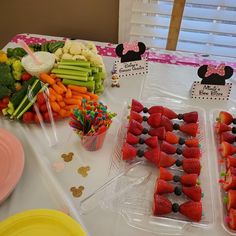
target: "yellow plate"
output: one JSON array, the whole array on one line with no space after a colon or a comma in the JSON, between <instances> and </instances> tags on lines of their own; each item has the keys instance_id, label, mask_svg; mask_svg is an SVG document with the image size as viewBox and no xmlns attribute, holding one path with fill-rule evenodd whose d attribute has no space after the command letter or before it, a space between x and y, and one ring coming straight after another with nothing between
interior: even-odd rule
<instances>
[{"instance_id":1,"label":"yellow plate","mask_svg":"<svg viewBox=\"0 0 236 236\"><path fill-rule=\"evenodd\" d=\"M42 209L38 209L36 210L31 210L19 213L11 217L0 223L0 235L3 236L86 236L85 232L77 222L67 215L59 211Z\"/></svg>"}]
</instances>

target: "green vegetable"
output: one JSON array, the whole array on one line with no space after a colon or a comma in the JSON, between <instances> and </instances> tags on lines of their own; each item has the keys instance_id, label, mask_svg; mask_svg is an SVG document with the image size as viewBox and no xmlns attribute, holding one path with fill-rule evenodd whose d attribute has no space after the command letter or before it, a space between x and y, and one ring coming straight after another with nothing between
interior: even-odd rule
<instances>
[{"instance_id":1,"label":"green vegetable","mask_svg":"<svg viewBox=\"0 0 236 236\"><path fill-rule=\"evenodd\" d=\"M81 60L64 59L63 59L62 59L60 63L62 65L70 65L83 67L90 68L90 64L91 66L90 62Z\"/></svg>"},{"instance_id":2,"label":"green vegetable","mask_svg":"<svg viewBox=\"0 0 236 236\"><path fill-rule=\"evenodd\" d=\"M21 76L24 69L22 65L20 60L15 60L12 64L12 73L15 80L21 80Z\"/></svg>"},{"instance_id":3,"label":"green vegetable","mask_svg":"<svg viewBox=\"0 0 236 236\"><path fill-rule=\"evenodd\" d=\"M11 67L8 65L4 63L0 63L0 99L1 99L5 96L9 96L15 89L15 81L12 75L11 71Z\"/></svg>"},{"instance_id":4,"label":"green vegetable","mask_svg":"<svg viewBox=\"0 0 236 236\"><path fill-rule=\"evenodd\" d=\"M76 66L65 65L58 63L57 68L62 69L66 69L80 71L88 72L90 76L92 73L92 67L91 69L89 68L82 67Z\"/></svg>"},{"instance_id":5,"label":"green vegetable","mask_svg":"<svg viewBox=\"0 0 236 236\"><path fill-rule=\"evenodd\" d=\"M23 48L19 47L15 48L8 48L7 51L7 55L10 59L10 57L19 58L23 57L27 54L26 52Z\"/></svg>"},{"instance_id":6,"label":"green vegetable","mask_svg":"<svg viewBox=\"0 0 236 236\"><path fill-rule=\"evenodd\" d=\"M55 75L59 78L65 79L69 79L79 81L87 81L88 79L88 77L79 76L75 75L69 75L61 74L57 74Z\"/></svg>"},{"instance_id":7,"label":"green vegetable","mask_svg":"<svg viewBox=\"0 0 236 236\"><path fill-rule=\"evenodd\" d=\"M61 74L70 75L74 75L83 77L87 77L88 76L88 72L79 71L75 70L65 69L54 68L51 72L55 74Z\"/></svg>"},{"instance_id":8,"label":"green vegetable","mask_svg":"<svg viewBox=\"0 0 236 236\"><path fill-rule=\"evenodd\" d=\"M76 85L80 86L87 87L87 88L90 92L94 92L95 86L95 81L83 81L73 80L67 79L63 79L62 82L63 84L68 85Z\"/></svg>"}]
</instances>

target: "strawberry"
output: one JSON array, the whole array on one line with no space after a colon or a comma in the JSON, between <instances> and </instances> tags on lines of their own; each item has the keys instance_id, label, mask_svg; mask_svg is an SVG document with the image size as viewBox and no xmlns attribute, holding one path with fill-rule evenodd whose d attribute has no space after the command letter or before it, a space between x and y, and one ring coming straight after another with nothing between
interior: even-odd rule
<instances>
[{"instance_id":1,"label":"strawberry","mask_svg":"<svg viewBox=\"0 0 236 236\"><path fill-rule=\"evenodd\" d=\"M175 133L168 131L167 130L165 137L165 141L166 141L171 144L177 144L179 142L179 138Z\"/></svg>"},{"instance_id":2,"label":"strawberry","mask_svg":"<svg viewBox=\"0 0 236 236\"><path fill-rule=\"evenodd\" d=\"M135 120L140 123L142 123L143 119L143 118L140 114L136 112L131 110L130 113L129 119L131 120Z\"/></svg>"},{"instance_id":3,"label":"strawberry","mask_svg":"<svg viewBox=\"0 0 236 236\"><path fill-rule=\"evenodd\" d=\"M166 169L167 168L160 167L159 170L159 178L163 180L169 181L173 180L173 174Z\"/></svg>"},{"instance_id":4,"label":"strawberry","mask_svg":"<svg viewBox=\"0 0 236 236\"><path fill-rule=\"evenodd\" d=\"M229 155L232 155L236 153L236 147L235 147L227 142L223 141L221 144L221 146L219 150L220 150L222 156L225 157Z\"/></svg>"},{"instance_id":5,"label":"strawberry","mask_svg":"<svg viewBox=\"0 0 236 236\"><path fill-rule=\"evenodd\" d=\"M129 132L127 133L126 142L132 145L134 145L138 143L139 142L139 138L136 136Z\"/></svg>"},{"instance_id":6,"label":"strawberry","mask_svg":"<svg viewBox=\"0 0 236 236\"><path fill-rule=\"evenodd\" d=\"M143 126L138 122L134 120L131 120L129 124L128 131L135 135L141 135L143 131Z\"/></svg>"},{"instance_id":7,"label":"strawberry","mask_svg":"<svg viewBox=\"0 0 236 236\"><path fill-rule=\"evenodd\" d=\"M175 189L175 186L171 184L166 181L161 179L157 179L156 182L155 190L155 194L162 194L169 193L173 193Z\"/></svg>"},{"instance_id":8,"label":"strawberry","mask_svg":"<svg viewBox=\"0 0 236 236\"><path fill-rule=\"evenodd\" d=\"M176 160L176 159L172 157L161 151L160 150L159 159L158 167L169 167L175 164Z\"/></svg>"},{"instance_id":9,"label":"strawberry","mask_svg":"<svg viewBox=\"0 0 236 236\"><path fill-rule=\"evenodd\" d=\"M236 168L234 167L230 167L228 170L230 173L231 174L235 176L236 176Z\"/></svg>"},{"instance_id":10,"label":"strawberry","mask_svg":"<svg viewBox=\"0 0 236 236\"><path fill-rule=\"evenodd\" d=\"M147 123L153 128L158 128L160 126L161 122L161 114L159 113L153 113L155 114L151 114L147 120Z\"/></svg>"},{"instance_id":11,"label":"strawberry","mask_svg":"<svg viewBox=\"0 0 236 236\"><path fill-rule=\"evenodd\" d=\"M39 110L44 113L47 112L47 108L46 104L43 104L39 106Z\"/></svg>"},{"instance_id":12,"label":"strawberry","mask_svg":"<svg viewBox=\"0 0 236 236\"><path fill-rule=\"evenodd\" d=\"M197 183L198 179L198 175L196 174L185 174L181 176L180 179L181 184L185 186L195 186Z\"/></svg>"},{"instance_id":13,"label":"strawberry","mask_svg":"<svg viewBox=\"0 0 236 236\"><path fill-rule=\"evenodd\" d=\"M221 111L219 114L219 117L217 119L218 122L223 123L227 125L231 124L233 120L233 116L229 113L225 111Z\"/></svg>"},{"instance_id":14,"label":"strawberry","mask_svg":"<svg viewBox=\"0 0 236 236\"><path fill-rule=\"evenodd\" d=\"M198 120L198 112L194 111L192 112L184 113L183 116L183 120L187 123L196 123Z\"/></svg>"},{"instance_id":15,"label":"strawberry","mask_svg":"<svg viewBox=\"0 0 236 236\"><path fill-rule=\"evenodd\" d=\"M182 191L184 194L192 200L195 201L200 201L202 196L202 194L201 187L200 187L196 185L196 186L189 187L183 186Z\"/></svg>"},{"instance_id":16,"label":"strawberry","mask_svg":"<svg viewBox=\"0 0 236 236\"><path fill-rule=\"evenodd\" d=\"M218 123L220 122L216 123L215 130L216 128L216 133L219 134L223 132L230 131L233 129L229 126L223 123Z\"/></svg>"},{"instance_id":17,"label":"strawberry","mask_svg":"<svg viewBox=\"0 0 236 236\"><path fill-rule=\"evenodd\" d=\"M189 159L184 159L182 162L182 166L184 171L189 174L195 174L199 175L200 173L201 167L199 159L191 158L187 158Z\"/></svg>"},{"instance_id":18,"label":"strawberry","mask_svg":"<svg viewBox=\"0 0 236 236\"><path fill-rule=\"evenodd\" d=\"M137 151L134 147L127 143L124 143L122 149L122 159L125 160L132 160L136 157Z\"/></svg>"},{"instance_id":19,"label":"strawberry","mask_svg":"<svg viewBox=\"0 0 236 236\"><path fill-rule=\"evenodd\" d=\"M223 188L226 192L227 191L230 189L236 189L236 176L232 175L230 171L228 170L225 178L225 182L223 184Z\"/></svg>"},{"instance_id":20,"label":"strawberry","mask_svg":"<svg viewBox=\"0 0 236 236\"><path fill-rule=\"evenodd\" d=\"M162 114L166 117L171 120L172 119L173 119L177 118L177 114L173 111L170 109L166 107L162 107L165 109L163 109L163 113Z\"/></svg>"},{"instance_id":21,"label":"strawberry","mask_svg":"<svg viewBox=\"0 0 236 236\"><path fill-rule=\"evenodd\" d=\"M229 210L229 219L230 219L228 223L230 229L235 230L236 230L236 210L232 208Z\"/></svg>"},{"instance_id":22,"label":"strawberry","mask_svg":"<svg viewBox=\"0 0 236 236\"><path fill-rule=\"evenodd\" d=\"M160 146L161 151L162 151L168 154L175 154L177 149L174 145L172 145L165 141L163 141Z\"/></svg>"},{"instance_id":23,"label":"strawberry","mask_svg":"<svg viewBox=\"0 0 236 236\"><path fill-rule=\"evenodd\" d=\"M236 141L236 137L232 134L228 132L222 132L220 135L220 143L224 141L228 142L229 143L234 143Z\"/></svg>"},{"instance_id":24,"label":"strawberry","mask_svg":"<svg viewBox=\"0 0 236 236\"><path fill-rule=\"evenodd\" d=\"M145 144L152 148L157 148L158 146L158 137L156 136L152 136L154 137L150 137L145 140Z\"/></svg>"},{"instance_id":25,"label":"strawberry","mask_svg":"<svg viewBox=\"0 0 236 236\"><path fill-rule=\"evenodd\" d=\"M173 131L173 125L171 121L166 116L162 115L161 117L161 121L160 126L164 126L166 131Z\"/></svg>"},{"instance_id":26,"label":"strawberry","mask_svg":"<svg viewBox=\"0 0 236 236\"><path fill-rule=\"evenodd\" d=\"M186 123L188 124L183 124L179 126L179 130L185 133L194 137L197 135L198 129L198 124L196 123Z\"/></svg>"},{"instance_id":27,"label":"strawberry","mask_svg":"<svg viewBox=\"0 0 236 236\"><path fill-rule=\"evenodd\" d=\"M134 111L139 113L143 110L144 106L138 101L134 99L132 99L131 107L131 111Z\"/></svg>"},{"instance_id":28,"label":"strawberry","mask_svg":"<svg viewBox=\"0 0 236 236\"><path fill-rule=\"evenodd\" d=\"M228 170L230 167L236 167L236 157L230 156L231 155L227 156L226 162L226 166Z\"/></svg>"},{"instance_id":29,"label":"strawberry","mask_svg":"<svg viewBox=\"0 0 236 236\"><path fill-rule=\"evenodd\" d=\"M202 214L202 206L201 202L188 201L180 205L179 210L179 212L191 220L198 222L201 220Z\"/></svg>"},{"instance_id":30,"label":"strawberry","mask_svg":"<svg viewBox=\"0 0 236 236\"><path fill-rule=\"evenodd\" d=\"M228 191L227 204L227 209L230 210L228 209L232 208L236 209L236 190L230 190Z\"/></svg>"},{"instance_id":31,"label":"strawberry","mask_svg":"<svg viewBox=\"0 0 236 236\"><path fill-rule=\"evenodd\" d=\"M163 114L164 107L162 106L151 106L153 107L149 108L148 113L149 111L149 115L150 114L158 113Z\"/></svg>"},{"instance_id":32,"label":"strawberry","mask_svg":"<svg viewBox=\"0 0 236 236\"><path fill-rule=\"evenodd\" d=\"M44 96L42 92L39 92L37 95L37 104L38 102L39 106L45 104L46 104L46 102Z\"/></svg>"},{"instance_id":33,"label":"strawberry","mask_svg":"<svg viewBox=\"0 0 236 236\"><path fill-rule=\"evenodd\" d=\"M163 127L157 127L159 128L152 129L151 128L148 132L149 135L154 136L159 136L157 137L161 140L164 140L166 133L165 128Z\"/></svg>"},{"instance_id":34,"label":"strawberry","mask_svg":"<svg viewBox=\"0 0 236 236\"><path fill-rule=\"evenodd\" d=\"M159 148L155 148L153 149L149 149L144 153L144 157L149 161L151 162L157 166L160 161L160 152Z\"/></svg>"},{"instance_id":35,"label":"strawberry","mask_svg":"<svg viewBox=\"0 0 236 236\"><path fill-rule=\"evenodd\" d=\"M172 204L166 197L156 194L154 194L154 198L152 210L153 210L153 215L156 216L164 215L170 213L171 213L172 209Z\"/></svg>"},{"instance_id":36,"label":"strawberry","mask_svg":"<svg viewBox=\"0 0 236 236\"><path fill-rule=\"evenodd\" d=\"M23 115L22 121L25 123L32 123L34 120L34 113L29 111L27 113L26 111Z\"/></svg>"},{"instance_id":37,"label":"strawberry","mask_svg":"<svg viewBox=\"0 0 236 236\"><path fill-rule=\"evenodd\" d=\"M197 147L184 147L182 150L182 155L186 158L200 158L201 154L200 149Z\"/></svg>"},{"instance_id":38,"label":"strawberry","mask_svg":"<svg viewBox=\"0 0 236 236\"><path fill-rule=\"evenodd\" d=\"M186 139L185 141L185 145L189 147L199 147L199 142L198 138L193 138L189 139Z\"/></svg>"}]
</instances>

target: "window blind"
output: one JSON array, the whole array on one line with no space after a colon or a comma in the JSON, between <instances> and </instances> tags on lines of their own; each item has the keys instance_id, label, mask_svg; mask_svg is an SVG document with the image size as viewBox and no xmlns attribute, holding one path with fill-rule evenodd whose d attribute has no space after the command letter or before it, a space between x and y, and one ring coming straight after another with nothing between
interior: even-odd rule
<instances>
[{"instance_id":1,"label":"window blind","mask_svg":"<svg viewBox=\"0 0 236 236\"><path fill-rule=\"evenodd\" d=\"M177 50L224 56L236 57L236 0L186 0L186 2L177 46ZM145 42L148 47L166 48L167 39L173 4L173 0L129 0L129 6L119 11L126 10L126 20L123 24L123 26L126 26L126 31L120 39L123 41L128 41L139 40ZM120 26L122 28L122 18L120 21ZM120 32L123 30L120 28Z\"/></svg>"}]
</instances>

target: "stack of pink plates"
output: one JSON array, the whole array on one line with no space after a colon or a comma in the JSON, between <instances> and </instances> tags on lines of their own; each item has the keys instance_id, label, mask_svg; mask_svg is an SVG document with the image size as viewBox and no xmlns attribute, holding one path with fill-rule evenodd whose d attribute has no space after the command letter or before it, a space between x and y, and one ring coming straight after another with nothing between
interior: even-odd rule
<instances>
[{"instance_id":1,"label":"stack of pink plates","mask_svg":"<svg viewBox=\"0 0 236 236\"><path fill-rule=\"evenodd\" d=\"M16 186L21 177L24 167L24 151L22 146L19 140L12 134L8 131L4 129L0 128L0 203L1 203L9 196Z\"/></svg>"}]
</instances>

